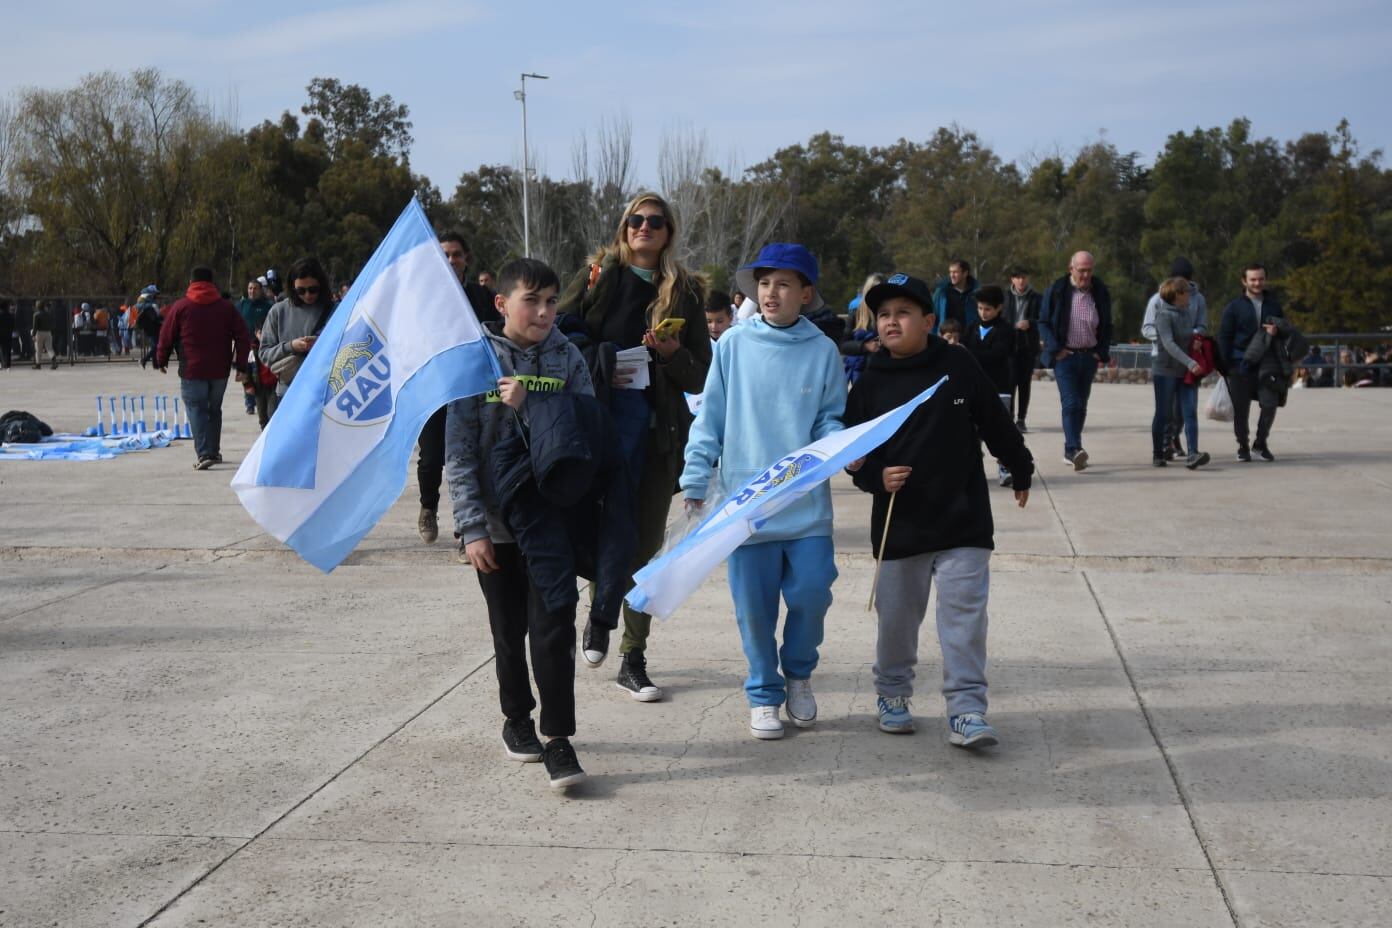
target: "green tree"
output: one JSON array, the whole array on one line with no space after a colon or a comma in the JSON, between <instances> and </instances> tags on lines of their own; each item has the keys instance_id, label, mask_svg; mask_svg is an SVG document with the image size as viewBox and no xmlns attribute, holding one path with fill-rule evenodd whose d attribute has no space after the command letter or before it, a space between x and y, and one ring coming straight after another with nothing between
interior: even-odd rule
<instances>
[{"instance_id":1,"label":"green tree","mask_svg":"<svg viewBox=\"0 0 1392 928\"><path fill-rule=\"evenodd\" d=\"M1387 294L1392 287L1392 268L1388 268L1388 254L1375 238L1366 202L1360 197L1358 152L1346 119L1336 129L1337 148L1318 185L1325 209L1305 234L1317 251L1313 260L1289 272L1282 282L1295 310L1303 314L1307 328L1336 332L1369 331L1388 323Z\"/></svg>"},{"instance_id":2,"label":"green tree","mask_svg":"<svg viewBox=\"0 0 1392 928\"><path fill-rule=\"evenodd\" d=\"M407 161L413 140L408 106L397 104L389 94L375 98L367 88L354 84L343 84L335 78L314 77L307 86L308 102L301 107L301 112L322 124L324 137L329 149L336 156L349 141L365 144L371 153Z\"/></svg>"},{"instance_id":3,"label":"green tree","mask_svg":"<svg viewBox=\"0 0 1392 928\"><path fill-rule=\"evenodd\" d=\"M25 208L41 225L48 240L58 246L66 264L91 271L92 283L126 292L140 279L169 280L171 244L189 209L196 161L225 135L184 82L164 79L155 69L141 69L124 76L109 72L87 76L73 89L62 91L29 90L21 99L19 172L26 192Z\"/></svg>"}]
</instances>

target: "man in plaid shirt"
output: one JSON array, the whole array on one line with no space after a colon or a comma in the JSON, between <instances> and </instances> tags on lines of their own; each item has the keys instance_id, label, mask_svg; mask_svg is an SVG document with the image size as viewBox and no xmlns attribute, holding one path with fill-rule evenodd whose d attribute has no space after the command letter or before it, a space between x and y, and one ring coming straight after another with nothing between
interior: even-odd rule
<instances>
[{"instance_id":1,"label":"man in plaid shirt","mask_svg":"<svg viewBox=\"0 0 1392 928\"><path fill-rule=\"evenodd\" d=\"M1098 366L1108 362L1112 333L1111 301L1109 292L1101 279L1094 276L1094 258L1089 252L1079 251L1071 257L1068 274L1061 277L1050 286L1042 299L1039 326L1044 347L1043 360L1054 371L1061 401L1064 438L1064 461L1079 472L1087 468L1089 457L1081 444L1091 388Z\"/></svg>"}]
</instances>

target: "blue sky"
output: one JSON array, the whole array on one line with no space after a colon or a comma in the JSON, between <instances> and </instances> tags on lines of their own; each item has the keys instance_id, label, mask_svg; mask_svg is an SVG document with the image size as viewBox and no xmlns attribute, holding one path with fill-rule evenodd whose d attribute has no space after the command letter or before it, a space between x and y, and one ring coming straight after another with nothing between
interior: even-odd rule
<instances>
[{"instance_id":1,"label":"blue sky","mask_svg":"<svg viewBox=\"0 0 1392 928\"><path fill-rule=\"evenodd\" d=\"M1073 150L1104 132L1119 147L1153 159L1169 132L1249 117L1256 133L1286 139L1348 119L1364 150L1392 147L1392 5L1385 0L1237 0L1233 2L998 2L971 4L864 2L552 3L415 0L318 0L294 4L261 0L126 0L103 3L47 0L6 6L6 49L0 56L0 95L28 85L64 87L90 71L153 65L196 86L214 106L226 109L232 99L244 127L300 107L309 78L330 75L408 104L415 124L412 163L449 194L461 170L520 160L520 107L512 96L522 70L548 74L550 82L529 83L529 130L543 167L556 176L569 174L573 140L604 118L624 114L632 121L639 178L655 180L659 139L666 130L704 130L719 161L744 166L825 129L864 145L926 139L940 124L970 127L1008 161Z\"/></svg>"}]
</instances>

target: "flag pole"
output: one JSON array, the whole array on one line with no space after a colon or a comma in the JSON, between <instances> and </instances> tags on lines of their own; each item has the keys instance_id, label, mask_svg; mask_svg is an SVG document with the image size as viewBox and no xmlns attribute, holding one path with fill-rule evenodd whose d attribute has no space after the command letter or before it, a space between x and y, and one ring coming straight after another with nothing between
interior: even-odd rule
<instances>
[{"instance_id":1,"label":"flag pole","mask_svg":"<svg viewBox=\"0 0 1392 928\"><path fill-rule=\"evenodd\" d=\"M867 607L867 612L873 611L880 570L883 561L889 528L897 492L892 492L888 506L880 545L869 600Z\"/></svg>"}]
</instances>

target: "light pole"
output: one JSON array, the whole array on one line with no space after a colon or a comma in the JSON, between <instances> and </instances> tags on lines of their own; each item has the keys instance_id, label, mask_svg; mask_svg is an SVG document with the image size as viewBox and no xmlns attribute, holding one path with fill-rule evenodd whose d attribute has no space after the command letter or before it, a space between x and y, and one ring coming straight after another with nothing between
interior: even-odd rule
<instances>
[{"instance_id":1,"label":"light pole","mask_svg":"<svg viewBox=\"0 0 1392 928\"><path fill-rule=\"evenodd\" d=\"M514 97L522 103L522 120L524 148L523 153L524 166L523 177L523 186L524 256L530 258L529 210L529 179L530 175L526 107L526 82L528 78L543 80L550 79L546 76L534 73L521 73L521 89L514 92Z\"/></svg>"}]
</instances>

